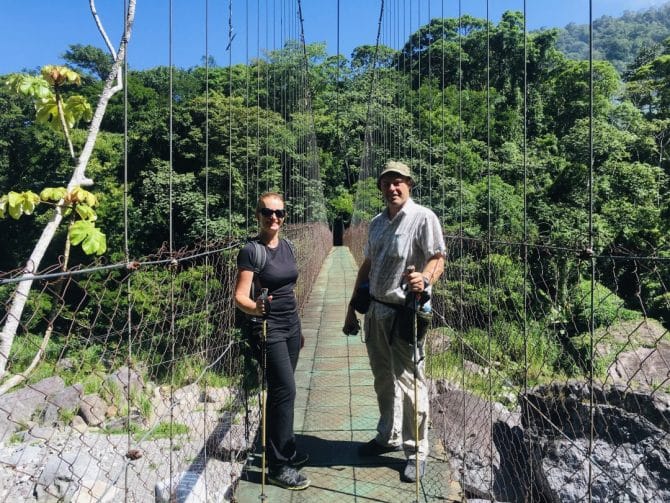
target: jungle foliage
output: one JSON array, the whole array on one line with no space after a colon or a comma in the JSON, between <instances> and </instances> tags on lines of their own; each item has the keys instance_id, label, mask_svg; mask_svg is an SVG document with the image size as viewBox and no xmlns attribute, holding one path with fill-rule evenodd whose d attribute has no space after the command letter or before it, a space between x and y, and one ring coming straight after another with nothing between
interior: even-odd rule
<instances>
[{"instance_id":1,"label":"jungle foliage","mask_svg":"<svg viewBox=\"0 0 670 503\"><path fill-rule=\"evenodd\" d=\"M375 185L362 177L361 161L366 132L386 140L374 150L376 160L399 156L411 162L419 182L414 197L434 210L441 219L447 236L502 244L495 249L474 245L452 262L465 275L480 279L469 284L465 302L448 293L463 290L462 280L445 283L446 312L472 313L462 330L477 334L491 309L497 321L496 337L519 340L510 326L525 308L563 333L582 332L591 322L584 290L592 256L597 261L596 297L609 300L596 312L595 323L606 323L619 313L636 312L670 321L670 165L666 152L670 138L670 41L655 36L653 44L624 44L625 56L603 47L593 66L593 104L589 99L589 64L563 31L548 29L524 34L522 14L508 11L496 25L477 18L434 19L411 35L400 50L362 45L349 58L329 56L321 44L307 45L312 116L304 112L304 83L297 69L303 65L303 48L294 41L244 66L173 69L173 133L170 139L168 67L132 71L128 75L127 120L121 95L115 96L107 112L89 171L98 205L96 223L107 238L107 254L112 261L123 257L124 120L127 124L129 252L134 258L156 251L168 238L168 222L171 217L176 249L199 240L207 227L211 240L248 235L256 193L269 189L289 190L302 174L284 168L305 162L298 145L308 140L305 129L313 120L329 220L372 217L380 204ZM33 100L11 92L12 75L0 76L0 194L61 185L71 165L60 138L50 125L34 121ZM0 219L0 270L9 271L20 267L40 230L40 221ZM84 75L77 93L94 101L110 63L95 48L72 45L62 57ZM488 264L496 277L493 308L482 279ZM627 14L620 20L601 20L603 28L627 22ZM526 283L522 264L524 253L531 257ZM83 132L74 127L71 141L82 143ZM546 344L548 353L559 354L555 341ZM637 262L634 257L660 258L659 262ZM58 246L54 245L50 261L56 263ZM576 26L565 30L578 39ZM573 361L559 369L569 373ZM354 205L356 196L368 202Z\"/></svg>"}]
</instances>

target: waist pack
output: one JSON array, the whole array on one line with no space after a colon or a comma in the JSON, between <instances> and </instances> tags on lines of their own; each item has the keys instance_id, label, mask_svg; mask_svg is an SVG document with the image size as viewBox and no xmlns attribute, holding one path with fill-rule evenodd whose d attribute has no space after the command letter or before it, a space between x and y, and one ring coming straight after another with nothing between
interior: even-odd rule
<instances>
[{"instance_id":1,"label":"waist pack","mask_svg":"<svg viewBox=\"0 0 670 503\"><path fill-rule=\"evenodd\" d=\"M368 282L364 282L357 288L351 301L352 305L357 312L361 314L365 314L368 312L371 300L372 300L370 295L369 284Z\"/></svg>"},{"instance_id":2,"label":"waist pack","mask_svg":"<svg viewBox=\"0 0 670 503\"><path fill-rule=\"evenodd\" d=\"M414 318L416 315L416 337L418 345L422 345L429 328L432 321L432 314L424 312L420 310L416 311L413 303L410 299L405 305L388 303L372 298L371 299L393 309L395 318L392 327L391 342L396 337L410 344L414 343L413 331L414 329Z\"/></svg>"},{"instance_id":3,"label":"waist pack","mask_svg":"<svg viewBox=\"0 0 670 503\"><path fill-rule=\"evenodd\" d=\"M432 315L417 311L411 306L400 305L395 308L396 315L394 335L396 335L402 340L410 344L414 344L413 331L414 318L416 315L416 339L419 346L423 343L432 319Z\"/></svg>"}]
</instances>

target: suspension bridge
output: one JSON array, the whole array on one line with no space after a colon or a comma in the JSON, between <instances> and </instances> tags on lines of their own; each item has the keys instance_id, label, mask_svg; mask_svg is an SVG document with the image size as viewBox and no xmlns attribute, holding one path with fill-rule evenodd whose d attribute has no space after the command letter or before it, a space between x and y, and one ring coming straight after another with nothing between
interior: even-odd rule
<instances>
[{"instance_id":1,"label":"suspension bridge","mask_svg":"<svg viewBox=\"0 0 670 503\"><path fill-rule=\"evenodd\" d=\"M126 25L104 90L126 92L111 112L111 124L94 150L110 95L99 101L85 144L82 130L70 150L83 143L68 190L88 180L87 165L111 195L125 195L101 213L123 223L107 235L108 253L96 259L60 246L57 231L71 197L48 203L58 207L42 234L7 224L7 235L18 228L39 243L10 270L0 272L1 323L0 364L0 499L11 501L256 501L263 495L270 501L666 501L670 499L668 282L670 263L662 216L667 214L668 175L663 130L650 138L634 137L633 107L615 108L622 98L602 94L610 74L593 60L567 63L554 55L552 34L528 32L526 2L513 2L497 26L490 18L476 19L458 2L379 1L377 40L356 52L350 67L330 59L317 73L314 53L305 41L301 1L269 1L239 13L227 2L227 67L210 66L209 3L205 0L205 65L181 72L172 65L173 37L168 38L169 65L148 73L127 71L135 1L123 2ZM403 462L397 453L363 460L356 449L375 432L377 410L363 336L343 336L341 327L366 240L367 222L382 208L375 181L381 165L388 159L405 160L416 173L415 200L433 209L443 223L448 252L445 273L435 288L425 367L431 383L431 458L419 491L399 480ZM237 252L253 230L256 197L267 189L284 193L289 216L283 233L295 243L300 276L296 289L306 341L299 360L295 429L299 446L311 456L304 469L313 485L296 493L260 483L259 401L233 301ZM246 55L247 66L232 65L233 52ZM256 40L243 40L235 32L250 32L255 24ZM14 122L21 131L35 125L23 117ZM123 181L111 183L106 170L122 173ZM333 192L335 171L347 182ZM7 139L13 153L22 138Z\"/></svg>"},{"instance_id":2,"label":"suspension bridge","mask_svg":"<svg viewBox=\"0 0 670 503\"><path fill-rule=\"evenodd\" d=\"M406 463L400 452L372 458L361 458L356 451L358 447L376 435L378 412L365 345L360 336L344 336L341 329L356 274L356 265L347 247L334 247L326 260L303 310L303 328L306 339L296 372L297 393L295 431L300 448L311 455L304 471L312 482L309 492L292 494L280 488L267 486L267 494L269 501L411 501L416 498L414 484L401 483L400 474ZM431 459L422 486L421 501L461 501L462 494L458 489L458 477L449 471L449 465L438 440L435 444L438 452ZM257 498L260 481L259 460L257 455L242 476L235 494L238 501L253 501Z\"/></svg>"}]
</instances>

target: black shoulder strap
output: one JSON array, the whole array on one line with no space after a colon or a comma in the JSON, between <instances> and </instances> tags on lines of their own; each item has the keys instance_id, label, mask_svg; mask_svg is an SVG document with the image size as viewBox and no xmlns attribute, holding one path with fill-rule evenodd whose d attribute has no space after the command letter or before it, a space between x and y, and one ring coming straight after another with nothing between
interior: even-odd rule
<instances>
[{"instance_id":1,"label":"black shoulder strap","mask_svg":"<svg viewBox=\"0 0 670 503\"><path fill-rule=\"evenodd\" d=\"M253 251L250 258L252 262L254 274L250 291L250 297L254 300L256 297L256 292L260 292L261 288L259 277L259 275L265 266L267 259L267 251L263 245L261 244L258 236L251 238L247 241L253 246Z\"/></svg>"},{"instance_id":2,"label":"black shoulder strap","mask_svg":"<svg viewBox=\"0 0 670 503\"><path fill-rule=\"evenodd\" d=\"M259 274L264 269L267 259L267 251L265 247L260 243L258 239L254 239L250 242L254 245L254 257L253 255L254 263L254 273Z\"/></svg>"},{"instance_id":3,"label":"black shoulder strap","mask_svg":"<svg viewBox=\"0 0 670 503\"><path fill-rule=\"evenodd\" d=\"M254 268L254 272L256 275L260 274L263 270L266 264L267 260L267 251L264 245L260 243L259 237L256 237L250 240L250 241L254 247L253 262ZM288 238L282 238L288 245L294 259L297 259L296 255L296 251L294 243Z\"/></svg>"}]
</instances>

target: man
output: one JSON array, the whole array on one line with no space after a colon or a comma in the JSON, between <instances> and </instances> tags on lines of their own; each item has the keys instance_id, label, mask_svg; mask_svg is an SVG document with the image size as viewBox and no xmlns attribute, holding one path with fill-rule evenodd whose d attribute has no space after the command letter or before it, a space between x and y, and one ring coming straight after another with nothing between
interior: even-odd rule
<instances>
[{"instance_id":1,"label":"man","mask_svg":"<svg viewBox=\"0 0 670 503\"><path fill-rule=\"evenodd\" d=\"M371 221L363 261L357 275L354 291L362 284L368 281L372 300L365 318L366 345L373 376L380 414L376 438L358 448L360 456L376 456L387 452L404 450L407 463L400 478L407 482L415 482L423 477L429 448L427 436L429 400L423 361L419 362L417 375L418 401L414 401L414 347L410 324L401 322L402 308L419 294L425 298L430 294L431 285L438 280L444 269L445 246L440 223L432 211L415 203L410 196L413 180L410 168L402 162L388 161L378 178L378 185L386 204L386 209ZM345 333L355 333L358 323L354 308L350 302L343 329ZM419 424L419 439L415 438L415 413ZM423 354L423 341L419 342L419 354ZM415 266L414 272L406 272L409 266Z\"/></svg>"}]
</instances>

